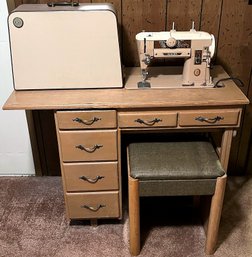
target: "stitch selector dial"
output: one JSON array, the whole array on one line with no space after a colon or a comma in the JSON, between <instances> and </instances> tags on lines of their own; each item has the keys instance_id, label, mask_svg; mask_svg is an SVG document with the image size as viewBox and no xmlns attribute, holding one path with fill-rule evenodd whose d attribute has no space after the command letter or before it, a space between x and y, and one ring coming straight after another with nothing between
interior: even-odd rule
<instances>
[{"instance_id":1,"label":"stitch selector dial","mask_svg":"<svg viewBox=\"0 0 252 257\"><path fill-rule=\"evenodd\" d=\"M176 46L177 42L175 38L171 37L166 41L167 46L170 48L172 48Z\"/></svg>"}]
</instances>

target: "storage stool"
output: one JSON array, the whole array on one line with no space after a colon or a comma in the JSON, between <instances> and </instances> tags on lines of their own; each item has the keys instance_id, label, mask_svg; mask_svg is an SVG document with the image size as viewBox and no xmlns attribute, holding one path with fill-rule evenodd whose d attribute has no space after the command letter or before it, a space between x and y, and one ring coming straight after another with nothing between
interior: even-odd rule
<instances>
[{"instance_id":1,"label":"storage stool","mask_svg":"<svg viewBox=\"0 0 252 257\"><path fill-rule=\"evenodd\" d=\"M206 141L194 141L192 142L159 142L137 143L132 143L127 147L128 167L129 195L129 213L130 235L130 253L137 256L140 252L140 218L139 197L152 196L171 196L194 195L208 195L212 196L207 228L205 250L206 254L213 254L215 250L224 195L226 182L226 175L220 163L217 155L211 143Z\"/></svg>"}]
</instances>

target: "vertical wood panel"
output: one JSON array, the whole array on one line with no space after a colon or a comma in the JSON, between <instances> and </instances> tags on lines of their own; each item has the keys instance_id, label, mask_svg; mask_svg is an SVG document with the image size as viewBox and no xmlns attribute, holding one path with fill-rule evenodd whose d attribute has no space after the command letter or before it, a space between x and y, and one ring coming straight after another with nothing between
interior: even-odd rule
<instances>
[{"instance_id":1,"label":"vertical wood panel","mask_svg":"<svg viewBox=\"0 0 252 257\"><path fill-rule=\"evenodd\" d=\"M246 174L252 175L252 137L250 136L249 146L248 150L248 154L245 156L247 156L246 169ZM250 130L250 135L252 135L252 130Z\"/></svg>"},{"instance_id":2,"label":"vertical wood panel","mask_svg":"<svg viewBox=\"0 0 252 257\"><path fill-rule=\"evenodd\" d=\"M40 2L40 0L22 0L22 4L39 4Z\"/></svg>"},{"instance_id":3,"label":"vertical wood panel","mask_svg":"<svg viewBox=\"0 0 252 257\"><path fill-rule=\"evenodd\" d=\"M248 1L240 0L224 0L223 4L221 25L220 26L220 36L219 40L217 57L220 62L231 75L240 77L245 83L245 88L241 89L246 93L248 89L248 85L249 77L251 66L251 61L247 57L251 49L248 49L249 42L249 37L245 38L244 33L247 34L251 33L251 25L250 27L250 31L246 32L245 29L245 17L246 9L251 9L248 4ZM251 22L251 15L249 19Z\"/></svg>"},{"instance_id":4,"label":"vertical wood panel","mask_svg":"<svg viewBox=\"0 0 252 257\"><path fill-rule=\"evenodd\" d=\"M80 3L91 3L91 0L79 0ZM59 2L62 0L57 0Z\"/></svg>"},{"instance_id":5,"label":"vertical wood panel","mask_svg":"<svg viewBox=\"0 0 252 257\"><path fill-rule=\"evenodd\" d=\"M123 35L123 63L127 66L134 66L139 65L137 50L136 44L135 35L143 30L148 31L158 31L165 30L166 10L166 0L126 0L122 2L122 13Z\"/></svg>"},{"instance_id":6,"label":"vertical wood panel","mask_svg":"<svg viewBox=\"0 0 252 257\"><path fill-rule=\"evenodd\" d=\"M55 124L54 119L54 112L49 110L43 111L37 111L37 113L39 121L37 129L37 135L42 139L39 143L40 152L43 168L43 175L60 175L60 167L59 156L57 140Z\"/></svg>"},{"instance_id":7,"label":"vertical wood panel","mask_svg":"<svg viewBox=\"0 0 252 257\"><path fill-rule=\"evenodd\" d=\"M246 107L243 126L242 128L241 139L238 158L237 164L238 168L244 170L248 173L252 174L252 143L252 105L250 102L250 105ZM244 26L242 38L242 42L244 42L244 47L241 54L242 58L243 66L245 66L248 68L242 70L243 74L242 73L241 77L246 77L246 72L248 72L249 80L248 87L248 97L251 103L252 101L252 17L252 5L248 5L245 11L244 16ZM250 74L249 72L250 67Z\"/></svg>"},{"instance_id":8,"label":"vertical wood panel","mask_svg":"<svg viewBox=\"0 0 252 257\"><path fill-rule=\"evenodd\" d=\"M195 23L195 29L198 30L200 25L200 20L202 5L202 0L187 0L189 1L181 0L168 0L167 11L167 30L170 30L172 26L172 22L175 22L175 29L180 31L183 30L188 30L191 28L192 22L193 20Z\"/></svg>"},{"instance_id":9,"label":"vertical wood panel","mask_svg":"<svg viewBox=\"0 0 252 257\"><path fill-rule=\"evenodd\" d=\"M39 147L39 140L38 135L36 129L38 121L36 120L36 116L37 112L35 111L30 111L26 110L26 116L29 132L30 139L31 143L33 159L34 161L35 173L38 177L39 176L43 175L43 172L44 170L42 166L41 159L41 155Z\"/></svg>"},{"instance_id":10,"label":"vertical wood panel","mask_svg":"<svg viewBox=\"0 0 252 257\"><path fill-rule=\"evenodd\" d=\"M245 111L244 120L243 125L241 131L241 137L239 151L237 163L237 167L239 171L240 170L249 174L252 174L252 104L250 103L246 108ZM252 102L252 69L251 67L250 77L249 90L248 97L250 101L251 102Z\"/></svg>"},{"instance_id":11,"label":"vertical wood panel","mask_svg":"<svg viewBox=\"0 0 252 257\"><path fill-rule=\"evenodd\" d=\"M251 5L248 5L248 1L240 0L223 0L223 4L222 11L218 45L217 56L217 62L223 65L231 76L238 77L245 83L245 87L240 89L246 94L247 94L249 87L250 72L252 67L252 50L251 46L252 36L252 28L251 23L252 9ZM246 168L244 158L247 155L249 131L250 131L246 121L248 114L246 110L245 117L245 121L242 125L242 127L239 131L238 136L235 138L231 152L229 169L233 173L239 173Z\"/></svg>"},{"instance_id":12,"label":"vertical wood panel","mask_svg":"<svg viewBox=\"0 0 252 257\"><path fill-rule=\"evenodd\" d=\"M249 87L249 80L251 83L251 76L250 78L252 67L252 5L247 5L243 8L245 9L243 15L243 27L241 41L242 46L241 49L241 63L242 67L241 72L242 70L241 76L244 80L244 82L248 85L245 88L244 92L248 94L251 100L252 100L252 96L251 87Z\"/></svg>"},{"instance_id":13,"label":"vertical wood panel","mask_svg":"<svg viewBox=\"0 0 252 257\"><path fill-rule=\"evenodd\" d=\"M200 30L208 32L214 35L216 40L216 43L218 43L218 39L219 31L220 20L222 5L222 0L203 0L202 11L201 15Z\"/></svg>"},{"instance_id":14,"label":"vertical wood panel","mask_svg":"<svg viewBox=\"0 0 252 257\"><path fill-rule=\"evenodd\" d=\"M6 0L9 14L13 9L14 11L16 4L14 0Z\"/></svg>"},{"instance_id":15,"label":"vertical wood panel","mask_svg":"<svg viewBox=\"0 0 252 257\"><path fill-rule=\"evenodd\" d=\"M15 0L16 6L17 6L21 4L47 4L49 2L62 2L62 0L51 0L53 1L49 0ZM89 3L92 1L90 0L79 0L80 3Z\"/></svg>"},{"instance_id":16,"label":"vertical wood panel","mask_svg":"<svg viewBox=\"0 0 252 257\"><path fill-rule=\"evenodd\" d=\"M116 11L117 15L118 23L121 24L121 15L122 17L121 10L121 0L92 0L92 3L111 3L114 7Z\"/></svg>"},{"instance_id":17,"label":"vertical wood panel","mask_svg":"<svg viewBox=\"0 0 252 257\"><path fill-rule=\"evenodd\" d=\"M15 8L16 7L20 5L23 4L23 0L14 0L15 4Z\"/></svg>"}]
</instances>

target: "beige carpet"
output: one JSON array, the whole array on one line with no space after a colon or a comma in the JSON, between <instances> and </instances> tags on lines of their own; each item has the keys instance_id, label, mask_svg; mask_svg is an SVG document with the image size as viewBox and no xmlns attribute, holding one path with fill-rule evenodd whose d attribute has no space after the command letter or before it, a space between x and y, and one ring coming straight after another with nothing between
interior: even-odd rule
<instances>
[{"instance_id":1,"label":"beige carpet","mask_svg":"<svg viewBox=\"0 0 252 257\"><path fill-rule=\"evenodd\" d=\"M0 177L0 257L6 257L40 257L44 256L53 257L125 257L130 256L128 250L128 221L126 204L124 210L124 217L122 221L102 221L98 227L92 227L86 222L81 221L69 223L65 218L65 214L61 181L59 177ZM158 201L151 199L145 199L142 203L141 209L142 233L143 246L140 256L149 257L155 256L160 257L199 257L204 256L204 232L197 215L192 207L188 198L168 198ZM240 177L229 178L219 236L219 246L214 256L219 257L252 257L252 178Z\"/></svg>"}]
</instances>

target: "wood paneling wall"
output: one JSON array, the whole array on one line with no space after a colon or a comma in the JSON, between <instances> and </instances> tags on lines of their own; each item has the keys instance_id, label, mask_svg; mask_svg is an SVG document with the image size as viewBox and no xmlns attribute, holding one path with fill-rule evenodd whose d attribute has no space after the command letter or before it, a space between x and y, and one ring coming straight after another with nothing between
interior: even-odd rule
<instances>
[{"instance_id":1,"label":"wood paneling wall","mask_svg":"<svg viewBox=\"0 0 252 257\"><path fill-rule=\"evenodd\" d=\"M249 98L252 102L252 44L252 8L251 1L247 0L113 0L109 1L103 0L80 0L80 2L108 2L114 4L117 11L120 35L120 39L122 52L122 61L125 66L138 66L139 64L135 39L135 35L143 30L148 31L153 31L170 30L173 21L177 30L190 30L192 21L195 21L195 28L215 34L217 51L214 62L218 64L222 64L231 76L239 77L244 82L245 86L241 89ZM252 164L252 108L250 104L246 109L242 121L242 126L234 140L231 156L229 171L234 174L240 174L247 170L251 172ZM51 168L59 167L53 162L58 161L57 150L54 154L50 150L50 156L55 155L55 158L48 158L45 156L47 171L42 173L49 174ZM48 1L42 0L15 0L16 5L24 3L45 3ZM48 114L48 122L46 112L35 117L43 117L43 123L51 122L51 115ZM43 140L47 142L47 136L45 132L40 132L39 138L43 136ZM56 137L54 142L50 144L56 144ZM43 149L44 155L48 153ZM48 137L52 140L51 136ZM55 169L52 173L55 173Z\"/></svg>"},{"instance_id":2,"label":"wood paneling wall","mask_svg":"<svg viewBox=\"0 0 252 257\"><path fill-rule=\"evenodd\" d=\"M249 1L245 0L223 0L220 25L219 28L219 36L217 54L217 62L223 65L228 72L230 76L239 77L244 83L244 87L240 88L249 98L252 102L252 95L248 94L252 91L251 84L252 56L252 5L249 5ZM244 113L243 122L242 126L237 135L234 141L231 155L230 166L230 170L237 174L244 172L252 172L248 170L249 155L248 154L252 146L251 142L252 138L251 129L252 129L251 108L251 103L246 109Z\"/></svg>"}]
</instances>

